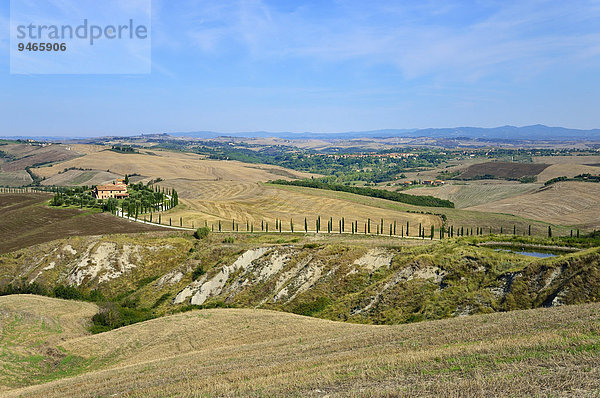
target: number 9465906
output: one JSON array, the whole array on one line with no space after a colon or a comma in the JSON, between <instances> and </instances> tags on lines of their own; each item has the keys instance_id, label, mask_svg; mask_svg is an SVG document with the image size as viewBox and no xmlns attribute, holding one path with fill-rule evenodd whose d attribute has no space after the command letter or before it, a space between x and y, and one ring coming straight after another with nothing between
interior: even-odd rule
<instances>
[{"instance_id":1,"label":"number 9465906","mask_svg":"<svg viewBox=\"0 0 600 398\"><path fill-rule=\"evenodd\" d=\"M18 51L42 52L62 52L66 51L67 47L66 48L66 43L18 43Z\"/></svg>"}]
</instances>

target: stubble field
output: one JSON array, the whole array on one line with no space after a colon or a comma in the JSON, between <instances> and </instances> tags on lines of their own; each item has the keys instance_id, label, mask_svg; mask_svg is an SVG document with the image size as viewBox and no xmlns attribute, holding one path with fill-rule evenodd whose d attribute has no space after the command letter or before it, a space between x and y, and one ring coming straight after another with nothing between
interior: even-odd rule
<instances>
[{"instance_id":1,"label":"stubble field","mask_svg":"<svg viewBox=\"0 0 600 398\"><path fill-rule=\"evenodd\" d=\"M13 296L0 298L1 307L6 308L0 321L41 341L41 349L56 347L58 335L63 334L65 339L57 344L63 356L71 355L72 367L64 366L59 374L50 372L48 383L3 392L6 397L76 397L126 395L131 397L188 396L252 396L257 397L290 396L365 396L374 397L396 395L421 396L592 396L600 387L600 372L596 365L600 354L599 326L600 307L596 304L511 312L394 326L375 326L347 324L263 310L239 309L220 309L195 311L157 319L92 336L71 327L62 332L49 333L41 331L41 321L44 317L59 325L67 322L61 305L73 305L56 299ZM41 374L31 375L29 368L20 368L24 379L34 383L45 380ZM18 351L22 343L16 340L13 345L4 349L10 352ZM5 388L17 387L4 377ZM86 314L90 311L83 307L75 313Z\"/></svg>"}]
</instances>

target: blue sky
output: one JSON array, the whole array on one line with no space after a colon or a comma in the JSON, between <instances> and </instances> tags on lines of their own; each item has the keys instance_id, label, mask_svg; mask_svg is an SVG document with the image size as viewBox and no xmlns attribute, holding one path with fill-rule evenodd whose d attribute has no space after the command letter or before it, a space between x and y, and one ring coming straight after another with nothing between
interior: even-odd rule
<instances>
[{"instance_id":1,"label":"blue sky","mask_svg":"<svg viewBox=\"0 0 600 398\"><path fill-rule=\"evenodd\" d=\"M548 1L540 0L422 1L249 1L152 0L152 73L147 75L11 75L9 56L9 1L0 0L0 135L88 136L207 130L224 132L255 131L333 132L399 128L544 124L584 129L600 127L600 0Z\"/></svg>"}]
</instances>

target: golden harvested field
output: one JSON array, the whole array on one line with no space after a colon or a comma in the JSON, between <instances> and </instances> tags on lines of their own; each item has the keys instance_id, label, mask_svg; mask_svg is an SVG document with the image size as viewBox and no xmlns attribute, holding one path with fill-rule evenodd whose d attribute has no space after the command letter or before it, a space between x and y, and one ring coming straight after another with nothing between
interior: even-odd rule
<instances>
[{"instance_id":1,"label":"golden harvested field","mask_svg":"<svg viewBox=\"0 0 600 398\"><path fill-rule=\"evenodd\" d=\"M596 228L600 223L600 183L572 182L557 183L538 191L468 208L470 210L485 212L506 213L532 219L566 225L572 225L591 229Z\"/></svg>"},{"instance_id":2,"label":"golden harvested field","mask_svg":"<svg viewBox=\"0 0 600 398\"><path fill-rule=\"evenodd\" d=\"M78 157L81 155L66 145L50 145L45 147L22 144L10 144L2 146L2 150L14 156L17 159L2 164L2 171L8 172L15 171L24 170L26 167L44 163L60 162Z\"/></svg>"},{"instance_id":3,"label":"golden harvested field","mask_svg":"<svg viewBox=\"0 0 600 398\"><path fill-rule=\"evenodd\" d=\"M558 163L548 167L538 175L538 182L545 182L553 178L564 176L571 178L577 175L584 174L600 175L600 167L584 165L572 163Z\"/></svg>"},{"instance_id":4,"label":"golden harvested field","mask_svg":"<svg viewBox=\"0 0 600 398\"><path fill-rule=\"evenodd\" d=\"M538 156L533 158L534 163L559 164L575 164L584 165L595 164L600 163L600 155L582 156Z\"/></svg>"},{"instance_id":5,"label":"golden harvested field","mask_svg":"<svg viewBox=\"0 0 600 398\"><path fill-rule=\"evenodd\" d=\"M33 181L31 177L27 171L23 170L8 172L4 172L0 171L0 186L4 186L17 187L28 185Z\"/></svg>"},{"instance_id":6,"label":"golden harvested field","mask_svg":"<svg viewBox=\"0 0 600 398\"><path fill-rule=\"evenodd\" d=\"M56 379L50 382L3 392L5 397L54 397L127 396L131 397L198 396L235 396L254 397L299 396L332 397L363 396L592 396L600 387L600 370L597 366L600 354L600 304L590 304L458 318L394 326L372 326L340 323L270 311L245 309L221 309L194 311L144 322L93 336L86 336L81 333L65 332L59 351L70 357L74 367L63 366L61 374L49 368L47 379L31 373L31 367L21 367L25 381L33 383ZM4 323L14 318L14 311L22 305L28 315L13 323L18 327L24 323L29 327L20 329L39 340L44 351L56 344L55 335L48 338L41 333L40 321L45 317L63 321L56 313L68 311L55 305L74 305L60 300L20 296L0 297L0 308L11 306ZM67 310L81 316L90 314L90 304L75 303L82 306L81 310ZM7 347L8 352L17 351L20 343ZM7 387L18 387L8 382Z\"/></svg>"},{"instance_id":7,"label":"golden harvested field","mask_svg":"<svg viewBox=\"0 0 600 398\"><path fill-rule=\"evenodd\" d=\"M276 166L247 164L235 161L225 161L201 159L200 156L188 153L164 151L149 151L141 150L142 153L126 154L105 150L93 152L92 147L87 155L49 167L40 168L35 170L36 174L48 178L67 168L76 167L97 170L107 170L120 175L137 173L150 179L159 177L165 180L178 179L184 179L194 181L238 181L251 182L266 181L281 178L292 177L303 178L311 175L289 170Z\"/></svg>"},{"instance_id":8,"label":"golden harvested field","mask_svg":"<svg viewBox=\"0 0 600 398\"><path fill-rule=\"evenodd\" d=\"M49 186L59 186L98 185L114 181L122 176L104 171L76 170L68 170L68 171L55 175L42 181L42 185Z\"/></svg>"},{"instance_id":9,"label":"golden harvested field","mask_svg":"<svg viewBox=\"0 0 600 398\"><path fill-rule=\"evenodd\" d=\"M177 221L182 216L186 224L198 226L205 222L212 223L224 220L226 230L230 230L232 218L245 225L246 221L254 223L255 229L263 220L270 223L271 229L275 228L275 218L283 220L283 230L290 230L290 219L294 220L296 230L303 230L305 216L309 222L309 230L314 230L317 217L322 217L322 229L326 229L328 217L334 217L334 229L338 230L338 220L342 217L346 218L346 231L351 231L351 222L357 220L361 229L369 217L372 221L374 232L376 223L383 217L386 231L390 222L396 221L402 225L408 221L414 225L421 223L426 226L435 225L437 229L441 224L440 218L434 215L409 213L356 203L342 198L315 196L315 189L307 188L296 190L289 190L259 183L223 182L193 182L166 181L176 187L180 193L180 205L165 214ZM414 234L418 232L413 228ZM431 207L431 211L437 210Z\"/></svg>"},{"instance_id":10,"label":"golden harvested field","mask_svg":"<svg viewBox=\"0 0 600 398\"><path fill-rule=\"evenodd\" d=\"M478 205L532 192L540 188L542 184L522 184L517 182L493 181L485 181L480 181L465 183L451 183L438 187L426 187L411 189L404 193L415 195L428 195L453 201L455 204L456 208L464 208Z\"/></svg>"}]
</instances>

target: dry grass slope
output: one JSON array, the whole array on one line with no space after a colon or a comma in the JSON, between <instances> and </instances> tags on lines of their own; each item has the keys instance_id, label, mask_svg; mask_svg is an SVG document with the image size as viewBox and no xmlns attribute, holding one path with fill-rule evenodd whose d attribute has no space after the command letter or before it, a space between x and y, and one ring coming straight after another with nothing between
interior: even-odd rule
<instances>
[{"instance_id":1,"label":"dry grass slope","mask_svg":"<svg viewBox=\"0 0 600 398\"><path fill-rule=\"evenodd\" d=\"M563 163L550 166L538 175L538 181L543 182L547 181L553 178L564 176L571 178L577 175L583 174L587 174L600 175L600 167L586 165L574 164L561 164Z\"/></svg>"},{"instance_id":2,"label":"dry grass slope","mask_svg":"<svg viewBox=\"0 0 600 398\"><path fill-rule=\"evenodd\" d=\"M286 170L280 167L263 165L259 169L255 166L235 161L222 161L201 159L200 156L189 153L162 151L152 151L152 154L144 150L135 154L127 154L106 150L91 151L91 148L85 156L67 161L53 166L36 169L36 173L48 178L67 168L76 167L97 170L109 170L120 175L136 173L151 178L159 177L165 180L175 180L180 179L196 181L236 181L257 182L280 178L283 171L299 178L310 176L309 174Z\"/></svg>"},{"instance_id":3,"label":"dry grass slope","mask_svg":"<svg viewBox=\"0 0 600 398\"><path fill-rule=\"evenodd\" d=\"M535 191L543 185L539 184L524 184L516 183L480 181L466 184L449 184L439 187L427 187L411 189L405 193L416 195L429 195L443 199L450 200L455 203L456 208L464 208L483 204Z\"/></svg>"},{"instance_id":4,"label":"dry grass slope","mask_svg":"<svg viewBox=\"0 0 600 398\"><path fill-rule=\"evenodd\" d=\"M22 170L28 167L40 164L46 164L56 162L60 162L72 159L80 155L69 147L64 145L52 145L44 147L21 144L9 144L1 147L3 151L15 156L15 160L2 164L2 171L11 172Z\"/></svg>"},{"instance_id":5,"label":"dry grass slope","mask_svg":"<svg viewBox=\"0 0 600 398\"><path fill-rule=\"evenodd\" d=\"M595 366L600 358L600 304L521 311L396 326L373 326L345 324L262 310L202 310L162 318L97 335L67 339L59 345L67 353L77 352L81 357L90 359L89 372L65 379L5 392L6 397L78 397L122 395L131 397L196 396L233 396L256 397L291 396L547 396L590 396L598 393L600 386L600 368Z\"/></svg>"},{"instance_id":6,"label":"dry grass slope","mask_svg":"<svg viewBox=\"0 0 600 398\"><path fill-rule=\"evenodd\" d=\"M57 349L57 345L64 341L90 334L87 330L92 316L96 313L98 308L95 304L61 300L35 296L21 295L0 297L0 326L2 333L0 340L0 366L3 370L0 374L0 392L5 391L10 387L21 386L45 381L54 376L59 377L74 364L73 356Z\"/></svg>"}]
</instances>

